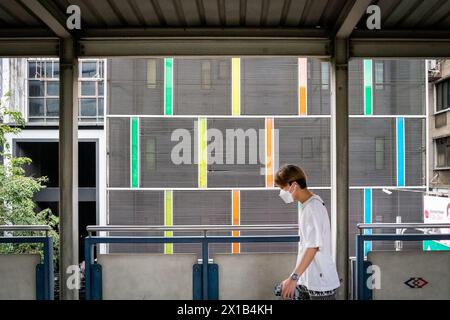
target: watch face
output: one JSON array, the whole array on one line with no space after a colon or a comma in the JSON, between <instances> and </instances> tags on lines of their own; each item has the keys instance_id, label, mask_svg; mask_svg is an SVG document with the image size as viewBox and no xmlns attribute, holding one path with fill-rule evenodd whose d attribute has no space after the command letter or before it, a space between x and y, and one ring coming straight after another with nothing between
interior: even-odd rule
<instances>
[{"instance_id":1,"label":"watch face","mask_svg":"<svg viewBox=\"0 0 450 320\"><path fill-rule=\"evenodd\" d=\"M298 275L296 274L292 274L291 277L292 280L298 280Z\"/></svg>"}]
</instances>

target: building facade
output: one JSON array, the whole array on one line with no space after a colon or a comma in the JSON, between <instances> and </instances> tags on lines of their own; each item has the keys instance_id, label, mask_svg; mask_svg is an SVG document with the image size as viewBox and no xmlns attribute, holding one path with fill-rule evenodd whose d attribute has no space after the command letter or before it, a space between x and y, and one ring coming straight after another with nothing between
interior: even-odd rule
<instances>
[{"instance_id":1,"label":"building facade","mask_svg":"<svg viewBox=\"0 0 450 320\"><path fill-rule=\"evenodd\" d=\"M309 187L323 198L332 219L334 215L333 192L333 116L338 110L333 110L330 63L316 59L293 57L161 57L157 58L122 58L103 60L82 60L80 64L79 86L80 190L80 235L85 234L85 224L145 224L158 225L213 224L232 225L247 224L296 223L301 206L283 204L272 177L280 165L290 162L302 166L307 173ZM426 190L427 182L427 77L425 60L400 60L362 59L351 61L349 66L350 208L350 255L354 255L354 237L358 222L395 222L400 216L403 222L423 222L423 194L404 191L412 189ZM19 136L10 137L14 154L30 156L34 161L28 172L32 174L50 176L50 186L36 197L38 205L57 210L58 61L50 59L2 59L2 92L12 91L10 106L23 112L28 124ZM211 247L212 252L295 252L296 244L218 244ZM117 245L108 247L111 252L129 251L171 253L200 251L199 246L183 244L155 245ZM393 243L376 243L373 248L393 249ZM409 243L404 246L421 247L419 243ZM400 189L387 194L383 189ZM166 232L167 237L183 234ZM366 251L373 247L369 242Z\"/></svg>"},{"instance_id":2,"label":"building facade","mask_svg":"<svg viewBox=\"0 0 450 320\"><path fill-rule=\"evenodd\" d=\"M59 136L58 124L59 108L59 64L58 59L46 58L6 58L0 59L1 71L1 94L5 106L9 109L21 112L26 122L26 126L19 134L8 136L12 155L30 157L33 162L25 168L28 175L48 177L47 187L36 194L35 199L38 211L49 207L54 214L59 214L58 204L59 200L58 144ZM80 237L79 256L81 260L83 256L82 239L87 235L86 226L91 224L106 223L105 173L106 163L104 127L104 94L106 60L90 60L84 59L80 61L79 86L79 155L78 159L79 171L78 183L79 189L79 231ZM8 93L8 98L4 97Z\"/></svg>"},{"instance_id":3,"label":"building facade","mask_svg":"<svg viewBox=\"0 0 450 320\"><path fill-rule=\"evenodd\" d=\"M429 136L428 140L430 153L429 154L430 170L429 175L430 179L429 186L437 191L449 192L450 186L450 60L443 59L430 61L429 72L428 76L429 82L428 90L429 102Z\"/></svg>"}]
</instances>

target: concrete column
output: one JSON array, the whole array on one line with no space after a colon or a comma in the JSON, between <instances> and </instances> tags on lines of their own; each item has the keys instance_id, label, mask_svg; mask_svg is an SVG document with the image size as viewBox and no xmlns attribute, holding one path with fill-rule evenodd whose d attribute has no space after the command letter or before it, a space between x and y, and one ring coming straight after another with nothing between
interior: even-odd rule
<instances>
[{"instance_id":1,"label":"concrete column","mask_svg":"<svg viewBox=\"0 0 450 320\"><path fill-rule=\"evenodd\" d=\"M59 274L60 300L78 300L78 290L69 285L75 283L70 276L74 274L73 270L68 274L69 266L78 265L78 192L78 119L78 61L76 53L76 41L72 38L62 38L60 42L60 83L59 136L59 175L60 197L59 205L60 225L60 253Z\"/></svg>"},{"instance_id":2,"label":"concrete column","mask_svg":"<svg viewBox=\"0 0 450 320\"><path fill-rule=\"evenodd\" d=\"M348 117L349 113L348 104L348 39L336 39L334 45L334 56L332 60L332 106L334 104L332 121L333 151L332 181L334 212L332 224L333 228L334 251L338 273L341 280L341 286L338 292L338 299L348 299L348 284L349 262L348 250L349 240L348 236L349 212L349 176L348 172L349 164L349 154Z\"/></svg>"}]
</instances>

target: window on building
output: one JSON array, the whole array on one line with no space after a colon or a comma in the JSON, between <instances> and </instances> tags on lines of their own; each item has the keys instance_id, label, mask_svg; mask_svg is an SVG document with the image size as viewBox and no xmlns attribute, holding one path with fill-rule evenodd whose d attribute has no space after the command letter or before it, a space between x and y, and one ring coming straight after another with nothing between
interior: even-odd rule
<instances>
[{"instance_id":1,"label":"window on building","mask_svg":"<svg viewBox=\"0 0 450 320\"><path fill-rule=\"evenodd\" d=\"M311 75L312 63L310 59L307 59L307 78L308 80L312 78Z\"/></svg>"},{"instance_id":2,"label":"window on building","mask_svg":"<svg viewBox=\"0 0 450 320\"><path fill-rule=\"evenodd\" d=\"M382 61L376 61L375 64L375 89L381 90L384 89L384 65Z\"/></svg>"},{"instance_id":3,"label":"window on building","mask_svg":"<svg viewBox=\"0 0 450 320\"><path fill-rule=\"evenodd\" d=\"M156 169L156 139L154 138L147 138L145 146L146 148L144 152L145 160L147 164L146 170L155 171Z\"/></svg>"},{"instance_id":4,"label":"window on building","mask_svg":"<svg viewBox=\"0 0 450 320\"><path fill-rule=\"evenodd\" d=\"M223 80L225 80L229 78L229 65L228 61L224 60L220 61L219 60L218 68L219 70L218 75L218 79Z\"/></svg>"},{"instance_id":5,"label":"window on building","mask_svg":"<svg viewBox=\"0 0 450 320\"><path fill-rule=\"evenodd\" d=\"M152 89L156 88L156 59L147 59L147 88Z\"/></svg>"},{"instance_id":6,"label":"window on building","mask_svg":"<svg viewBox=\"0 0 450 320\"><path fill-rule=\"evenodd\" d=\"M385 167L385 138L383 137L379 137L375 138L375 162L376 170L383 170Z\"/></svg>"},{"instance_id":7,"label":"window on building","mask_svg":"<svg viewBox=\"0 0 450 320\"><path fill-rule=\"evenodd\" d=\"M58 122L59 114L59 77L60 69L58 59L49 60L28 60L28 122L52 123ZM79 64L79 120L85 122L102 122L104 111L104 61L100 60L82 60Z\"/></svg>"},{"instance_id":8,"label":"window on building","mask_svg":"<svg viewBox=\"0 0 450 320\"><path fill-rule=\"evenodd\" d=\"M450 168L450 135L449 137L439 138L435 140L436 154L436 160L435 167L438 168Z\"/></svg>"},{"instance_id":9,"label":"window on building","mask_svg":"<svg viewBox=\"0 0 450 320\"><path fill-rule=\"evenodd\" d=\"M313 156L313 138L311 137L303 137L301 140L301 154L302 158L312 158Z\"/></svg>"},{"instance_id":10,"label":"window on building","mask_svg":"<svg viewBox=\"0 0 450 320\"><path fill-rule=\"evenodd\" d=\"M443 81L436 84L436 110L437 112L448 109L450 108L450 79L447 79Z\"/></svg>"},{"instance_id":11,"label":"window on building","mask_svg":"<svg viewBox=\"0 0 450 320\"><path fill-rule=\"evenodd\" d=\"M103 122L104 104L104 60L81 60L79 66L79 120L82 122Z\"/></svg>"},{"instance_id":12,"label":"window on building","mask_svg":"<svg viewBox=\"0 0 450 320\"><path fill-rule=\"evenodd\" d=\"M43 77L42 68L42 64L45 64L45 62L41 61L35 61L31 62L31 60L28 64L28 78L35 79L39 79Z\"/></svg>"},{"instance_id":13,"label":"window on building","mask_svg":"<svg viewBox=\"0 0 450 320\"><path fill-rule=\"evenodd\" d=\"M209 61L202 61L201 66L201 83L202 89L211 89L211 62Z\"/></svg>"},{"instance_id":14,"label":"window on building","mask_svg":"<svg viewBox=\"0 0 450 320\"><path fill-rule=\"evenodd\" d=\"M28 66L28 122L57 122L59 114L59 66L58 61L51 60L29 61Z\"/></svg>"},{"instance_id":15,"label":"window on building","mask_svg":"<svg viewBox=\"0 0 450 320\"><path fill-rule=\"evenodd\" d=\"M329 68L329 63L327 62L322 62L321 65L321 81L322 89L324 90L328 90L329 88L329 73L330 75Z\"/></svg>"}]
</instances>

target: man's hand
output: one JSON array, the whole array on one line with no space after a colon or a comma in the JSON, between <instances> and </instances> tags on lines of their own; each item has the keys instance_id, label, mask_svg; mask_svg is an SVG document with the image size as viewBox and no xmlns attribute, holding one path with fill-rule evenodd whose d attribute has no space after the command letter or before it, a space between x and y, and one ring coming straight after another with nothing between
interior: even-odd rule
<instances>
[{"instance_id":1,"label":"man's hand","mask_svg":"<svg viewBox=\"0 0 450 320\"><path fill-rule=\"evenodd\" d=\"M286 278L282 283L282 288L281 297L284 299L293 299L294 297L297 281L294 280L290 278Z\"/></svg>"}]
</instances>

